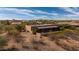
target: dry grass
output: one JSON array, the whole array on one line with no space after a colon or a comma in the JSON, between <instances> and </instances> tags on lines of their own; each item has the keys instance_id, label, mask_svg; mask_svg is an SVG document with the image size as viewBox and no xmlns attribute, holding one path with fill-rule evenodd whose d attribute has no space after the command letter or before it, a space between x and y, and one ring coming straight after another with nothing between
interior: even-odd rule
<instances>
[{"instance_id":1,"label":"dry grass","mask_svg":"<svg viewBox=\"0 0 79 59\"><path fill-rule=\"evenodd\" d=\"M79 42L75 40L71 39L58 39L56 42L56 44L69 51L77 51L78 50L79 52L79 45L78 47L79 43Z\"/></svg>"},{"instance_id":2,"label":"dry grass","mask_svg":"<svg viewBox=\"0 0 79 59\"><path fill-rule=\"evenodd\" d=\"M67 31L59 32L55 32L46 34L46 36L43 36L42 34L41 38L40 36L38 40L35 35L28 33L21 33L22 35L21 36L17 36L17 38L12 41L10 41L12 38L7 37L9 38L7 39L11 39L9 40L8 45L11 47L6 50L14 50L27 51L65 51L63 50L67 51L65 50L72 51L79 51L79 41L72 38L73 37L68 38L65 34L67 34L71 33L77 35L79 34L76 34L77 32L66 30ZM13 44L15 46L13 49Z\"/></svg>"}]
</instances>

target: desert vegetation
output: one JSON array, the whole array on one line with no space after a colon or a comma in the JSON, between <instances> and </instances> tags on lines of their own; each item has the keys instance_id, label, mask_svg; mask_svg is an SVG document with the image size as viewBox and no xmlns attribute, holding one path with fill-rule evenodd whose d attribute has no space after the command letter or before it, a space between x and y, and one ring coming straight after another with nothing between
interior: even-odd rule
<instances>
[{"instance_id":1,"label":"desert vegetation","mask_svg":"<svg viewBox=\"0 0 79 59\"><path fill-rule=\"evenodd\" d=\"M12 24L7 20L3 21L0 21L0 50L3 51L67 51L65 50L70 51L79 51L79 45L78 47L79 43L79 27L77 26L73 26L69 24L59 24L59 22L67 22L65 21L59 21L43 20L33 20L25 21L20 24ZM34 28L32 29L33 33L30 33L25 30L25 25L39 25L42 24L40 25L45 24L53 24L59 26L59 30L57 31L51 31L43 33L40 33L40 35L38 38L37 33L37 28ZM66 21L69 22L71 21Z\"/></svg>"}]
</instances>

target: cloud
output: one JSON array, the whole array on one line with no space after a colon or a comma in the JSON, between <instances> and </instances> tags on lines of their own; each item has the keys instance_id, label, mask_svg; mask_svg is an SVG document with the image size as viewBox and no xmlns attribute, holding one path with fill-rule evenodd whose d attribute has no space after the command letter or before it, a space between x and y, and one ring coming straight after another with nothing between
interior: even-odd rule
<instances>
[{"instance_id":1,"label":"cloud","mask_svg":"<svg viewBox=\"0 0 79 59\"><path fill-rule=\"evenodd\" d=\"M78 19L79 19L79 9L76 7L60 7L59 9L64 11L64 13L60 15L59 19L60 18L67 19L75 19L73 20ZM65 13L66 13L66 14L65 15Z\"/></svg>"},{"instance_id":2,"label":"cloud","mask_svg":"<svg viewBox=\"0 0 79 59\"><path fill-rule=\"evenodd\" d=\"M31 10L23 9L11 8L0 8L0 11L4 11L4 15L6 11L7 12L11 12L7 14L13 14L11 13L18 14L22 14L30 16L35 16L29 13L33 13L33 11Z\"/></svg>"},{"instance_id":3,"label":"cloud","mask_svg":"<svg viewBox=\"0 0 79 59\"><path fill-rule=\"evenodd\" d=\"M19 8L0 8L0 18L10 19L9 18L12 19L12 18L17 18L17 19L58 19L58 18L60 19L60 18L63 18L64 19L64 18L78 18L79 17L79 12L78 12L79 11L78 8L75 7L74 8L71 8L71 7L61 7L61 8L59 8L60 10L58 10L58 9L55 11L55 10L50 10L50 12L47 11L44 11L45 10L39 9L38 11L37 9L20 8L20 9ZM60 11L64 13L58 13ZM63 11L61 11L62 9ZM54 12L53 12L54 11ZM58 12L57 11L58 11ZM64 11L64 12L63 11ZM66 14L65 14L66 13Z\"/></svg>"},{"instance_id":4,"label":"cloud","mask_svg":"<svg viewBox=\"0 0 79 59\"><path fill-rule=\"evenodd\" d=\"M56 16L58 15L58 13L49 13L50 12L42 11L42 10L18 9L18 8L0 8L0 11L1 13L4 14L4 15L1 15L7 18L7 17L10 18L10 17L7 16L11 16L11 15L14 15L12 16L14 18L14 17L19 17L20 18L19 16L20 16L21 13L21 18L22 16L24 17L24 16L26 16L26 18L29 17L31 18L33 17L33 18L50 18L48 16L45 16L45 15ZM38 16L34 14L37 14L42 16ZM5 15L5 16L4 15Z\"/></svg>"},{"instance_id":5,"label":"cloud","mask_svg":"<svg viewBox=\"0 0 79 59\"><path fill-rule=\"evenodd\" d=\"M39 16L34 17L34 19L52 19L50 17L43 15Z\"/></svg>"},{"instance_id":6,"label":"cloud","mask_svg":"<svg viewBox=\"0 0 79 59\"><path fill-rule=\"evenodd\" d=\"M41 14L43 14L53 16L58 16L59 14L55 12L50 12L50 13L45 11L39 10L35 10L34 13Z\"/></svg>"},{"instance_id":7,"label":"cloud","mask_svg":"<svg viewBox=\"0 0 79 59\"><path fill-rule=\"evenodd\" d=\"M34 13L41 14L48 14L49 16L50 13L43 11L39 10L35 10Z\"/></svg>"},{"instance_id":8,"label":"cloud","mask_svg":"<svg viewBox=\"0 0 79 59\"><path fill-rule=\"evenodd\" d=\"M79 9L76 7L71 7L73 8L67 7L62 7L64 8L60 8L63 9L65 11L75 15L79 16L79 12L77 10Z\"/></svg>"},{"instance_id":9,"label":"cloud","mask_svg":"<svg viewBox=\"0 0 79 59\"><path fill-rule=\"evenodd\" d=\"M0 12L1 10L8 11L18 12L22 12L33 13L33 11L32 10L24 9L12 8L0 8Z\"/></svg>"}]
</instances>

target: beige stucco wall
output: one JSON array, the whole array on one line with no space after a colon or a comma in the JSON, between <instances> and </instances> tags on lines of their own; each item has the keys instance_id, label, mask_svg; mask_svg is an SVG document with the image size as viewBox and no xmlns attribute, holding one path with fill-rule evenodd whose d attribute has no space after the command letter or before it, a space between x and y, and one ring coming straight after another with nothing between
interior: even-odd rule
<instances>
[{"instance_id":1,"label":"beige stucco wall","mask_svg":"<svg viewBox=\"0 0 79 59\"><path fill-rule=\"evenodd\" d=\"M26 25L25 28L26 26L26 31L30 31L28 32L32 33L31 26L32 25Z\"/></svg>"}]
</instances>

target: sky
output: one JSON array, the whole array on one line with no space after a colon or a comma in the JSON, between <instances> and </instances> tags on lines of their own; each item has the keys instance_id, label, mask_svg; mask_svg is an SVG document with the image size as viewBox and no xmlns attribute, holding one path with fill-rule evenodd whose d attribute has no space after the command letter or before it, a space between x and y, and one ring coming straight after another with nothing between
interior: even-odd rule
<instances>
[{"instance_id":1,"label":"sky","mask_svg":"<svg viewBox=\"0 0 79 59\"><path fill-rule=\"evenodd\" d=\"M30 20L43 19L56 20L64 20L64 19L68 20L75 19L73 20L79 19L79 7L0 7L0 20L2 20L9 19L7 20L11 19L24 20Z\"/></svg>"}]
</instances>

